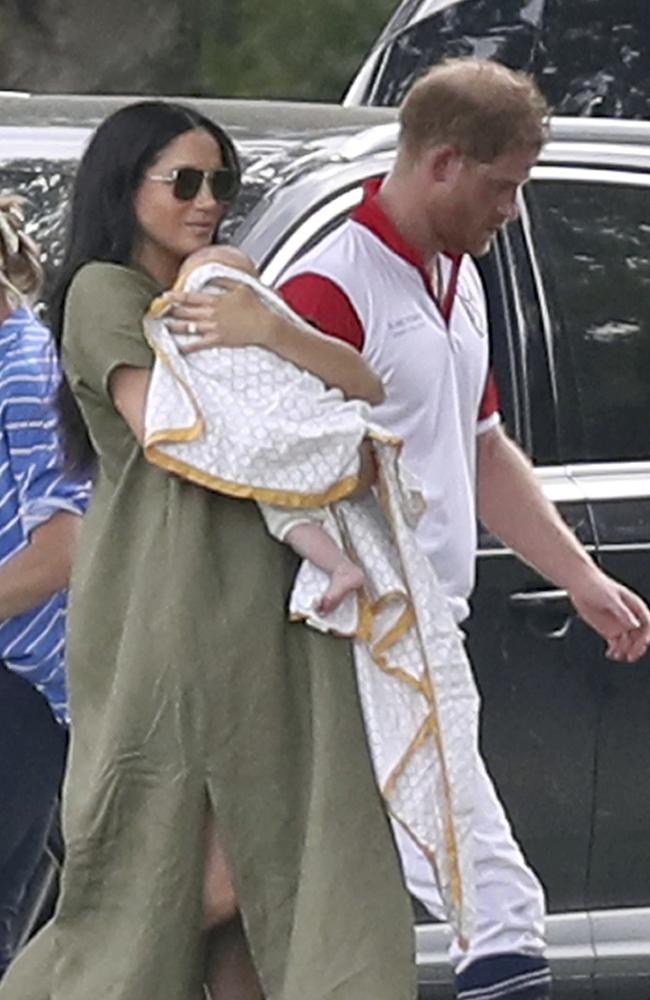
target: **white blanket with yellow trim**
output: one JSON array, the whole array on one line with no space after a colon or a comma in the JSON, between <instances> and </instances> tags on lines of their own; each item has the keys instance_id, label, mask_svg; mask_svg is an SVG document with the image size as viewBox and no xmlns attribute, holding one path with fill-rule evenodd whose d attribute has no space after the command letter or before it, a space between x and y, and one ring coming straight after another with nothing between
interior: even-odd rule
<instances>
[{"instance_id":1,"label":"white blanket with yellow trim","mask_svg":"<svg viewBox=\"0 0 650 1000\"><path fill-rule=\"evenodd\" d=\"M165 302L156 301L145 320L145 334L156 355L145 411L145 452L150 461L219 492L303 510L327 505L326 527L366 573L367 589L361 597L349 597L331 616L318 616L314 609L328 581L324 573L306 561L301 565L291 598L291 613L316 627L354 636L358 684L376 777L389 813L405 828L430 861L451 922L462 941L470 937L474 918L473 810L478 701L461 636L431 566L413 536L419 499L400 467L400 443L369 423L367 405L344 400L341 393L261 348L214 348L183 356L165 324ZM301 322L275 294L240 272L212 262L197 267L185 280L186 290L205 289L208 282L223 276L249 284L274 308ZM363 498L344 500L357 483L360 443L366 438L372 440L378 463L378 486Z\"/></svg>"},{"instance_id":2,"label":"white blanket with yellow trim","mask_svg":"<svg viewBox=\"0 0 650 1000\"><path fill-rule=\"evenodd\" d=\"M157 315L167 307L164 298L157 300L145 321L145 334L157 358L152 374L145 416L145 451L153 461L164 456L165 466L196 482L236 496L249 497L287 507L320 506L347 494L354 486L359 466L359 446L366 433L368 406L360 401L348 402L339 390L326 390L321 380L260 347L224 348L181 355L177 341ZM185 280L185 290L202 290L214 279L227 278L258 287L274 308L284 308L280 299L249 275L217 263L198 265Z\"/></svg>"}]
</instances>

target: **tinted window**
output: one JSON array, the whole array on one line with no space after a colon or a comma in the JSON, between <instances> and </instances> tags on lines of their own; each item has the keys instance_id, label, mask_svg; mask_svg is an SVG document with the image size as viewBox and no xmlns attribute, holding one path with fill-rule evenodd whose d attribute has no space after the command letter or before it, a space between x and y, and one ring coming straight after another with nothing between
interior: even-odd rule
<instances>
[{"instance_id":1,"label":"tinted window","mask_svg":"<svg viewBox=\"0 0 650 1000\"><path fill-rule=\"evenodd\" d=\"M529 184L527 197L555 344L560 406L565 421L572 425L565 439L570 442L563 457L569 461L585 461L649 459L650 450L650 187L619 184L557 181L548 180ZM576 436L574 424L580 424L581 434Z\"/></svg>"},{"instance_id":2,"label":"tinted window","mask_svg":"<svg viewBox=\"0 0 650 1000\"><path fill-rule=\"evenodd\" d=\"M496 59L514 68L525 69L535 76L556 113L636 117L650 117L650 73L645 55L650 47L650 20L647 16L647 0L477 0L459 0L440 12L408 28L388 46L386 62L365 101L372 104L393 105L398 103L414 79L429 66L445 57L471 55Z\"/></svg>"},{"instance_id":3,"label":"tinted window","mask_svg":"<svg viewBox=\"0 0 650 1000\"><path fill-rule=\"evenodd\" d=\"M77 168L77 160L60 160L34 157L29 159L0 159L0 193L17 193L26 200L27 231L39 244L48 275L52 275L63 256L74 176ZM273 159L267 150L258 152L245 147L239 149L244 173L242 188L234 203L229 208L220 230L221 238L229 242L249 212L262 200L271 183L275 181L279 166L287 166L278 153Z\"/></svg>"},{"instance_id":4,"label":"tinted window","mask_svg":"<svg viewBox=\"0 0 650 1000\"><path fill-rule=\"evenodd\" d=\"M27 230L37 241L42 248L45 261L51 266L58 264L62 255L65 226L73 177L76 166L75 161L62 161L30 159L0 162L0 192L5 193L17 193L26 199Z\"/></svg>"},{"instance_id":5,"label":"tinted window","mask_svg":"<svg viewBox=\"0 0 650 1000\"><path fill-rule=\"evenodd\" d=\"M497 265L498 283L487 283L493 364L499 392L501 412L508 430L537 464L556 464L559 460L556 413L550 370L548 345L526 239L520 223L511 223L499 237L493 254L478 261L480 267L494 258Z\"/></svg>"}]
</instances>

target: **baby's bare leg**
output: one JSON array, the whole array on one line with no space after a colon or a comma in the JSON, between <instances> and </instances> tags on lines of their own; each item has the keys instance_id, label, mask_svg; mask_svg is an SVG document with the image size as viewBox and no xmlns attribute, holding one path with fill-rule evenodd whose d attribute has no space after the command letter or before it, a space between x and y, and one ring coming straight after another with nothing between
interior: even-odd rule
<instances>
[{"instance_id":1,"label":"baby's bare leg","mask_svg":"<svg viewBox=\"0 0 650 1000\"><path fill-rule=\"evenodd\" d=\"M330 575L330 583L319 603L317 609L320 613L328 613L335 610L346 596L364 586L365 578L363 571L340 548L321 525L314 521L306 521L295 525L287 532L284 540L300 555L310 561Z\"/></svg>"}]
</instances>

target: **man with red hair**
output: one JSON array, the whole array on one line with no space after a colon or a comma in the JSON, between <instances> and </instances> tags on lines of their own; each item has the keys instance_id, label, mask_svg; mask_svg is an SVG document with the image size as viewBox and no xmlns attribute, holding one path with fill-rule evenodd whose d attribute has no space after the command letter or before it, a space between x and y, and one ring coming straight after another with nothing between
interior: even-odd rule
<instances>
[{"instance_id":1,"label":"man with red hair","mask_svg":"<svg viewBox=\"0 0 650 1000\"><path fill-rule=\"evenodd\" d=\"M364 200L349 220L284 273L280 290L289 304L324 332L343 339L360 351L384 382L385 400L372 411L375 421L404 440L404 460L419 478L428 505L418 527L419 540L431 559L458 623L469 614L468 599L474 583L477 513L489 530L557 586L566 590L581 617L608 641L608 655L617 660L637 660L650 643L650 613L639 597L604 574L589 557L539 488L528 460L501 428L496 387L488 369L488 321L482 284L471 256L486 254L497 231L517 214L517 196L538 156L547 132L548 107L532 79L489 61L462 58L436 66L414 84L400 109L400 134L395 164L385 180L367 184ZM451 946L459 1000L540 1000L550 995L550 973L544 954L544 895L538 880L525 862L482 761L478 760L474 818L477 909L475 932L466 949L457 941ZM408 887L436 917L444 917L429 866L413 842L395 828Z\"/></svg>"}]
</instances>

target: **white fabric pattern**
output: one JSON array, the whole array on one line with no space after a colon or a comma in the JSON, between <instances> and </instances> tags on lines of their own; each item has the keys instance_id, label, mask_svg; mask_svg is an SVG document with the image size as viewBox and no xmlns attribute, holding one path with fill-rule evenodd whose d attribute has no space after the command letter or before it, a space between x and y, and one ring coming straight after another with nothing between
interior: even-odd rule
<instances>
[{"instance_id":1,"label":"white fabric pattern","mask_svg":"<svg viewBox=\"0 0 650 1000\"><path fill-rule=\"evenodd\" d=\"M309 519L309 508L327 504L324 526L364 571L368 585L362 596L350 595L332 615L320 616L313 611L328 581L323 571L305 561L297 574L289 612L318 628L353 636L360 697L377 781L388 810L430 859L451 922L461 940L468 941L474 925L474 876L472 846L474 767L477 750L478 700L460 634L428 559L415 540L413 529L421 510L421 499L400 467L400 442L369 423L366 404L345 401L339 391L326 390L321 381L260 348L215 348L183 357L165 325L164 302L157 300L145 320L145 333L156 355L145 414L145 453L151 461L219 491L296 509ZM274 308L294 318L287 305L253 278L218 263L198 265L185 279L185 290L204 289L212 279L226 277L249 284ZM357 484L359 446L365 437L373 443L378 466L378 487L360 499L344 500Z\"/></svg>"},{"instance_id":2,"label":"white fabric pattern","mask_svg":"<svg viewBox=\"0 0 650 1000\"><path fill-rule=\"evenodd\" d=\"M153 369L145 420L146 447L154 447L164 440L165 453L183 465L189 477L193 469L198 480L203 483L206 469L213 480L222 480L227 492L242 496L253 496L289 506L315 506L350 491L346 483L359 472L358 448L365 435L368 407L360 401L346 402L339 390L326 390L320 380L262 348L226 349L182 355L164 324L150 317L145 319L145 332L159 360ZM218 276L265 288L242 271L214 263L199 265L189 276L185 288L196 291ZM264 288L264 296L277 309L288 310L276 295Z\"/></svg>"}]
</instances>

